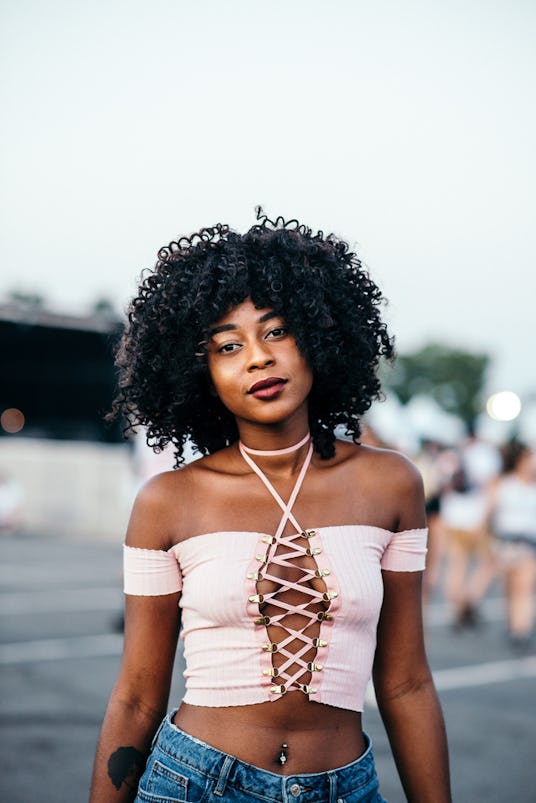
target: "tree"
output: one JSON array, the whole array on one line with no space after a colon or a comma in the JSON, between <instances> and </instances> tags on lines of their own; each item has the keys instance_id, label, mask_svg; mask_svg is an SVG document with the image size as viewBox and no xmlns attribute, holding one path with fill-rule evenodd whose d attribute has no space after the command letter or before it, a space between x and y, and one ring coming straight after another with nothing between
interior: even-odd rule
<instances>
[{"instance_id":1,"label":"tree","mask_svg":"<svg viewBox=\"0 0 536 803\"><path fill-rule=\"evenodd\" d=\"M94 313L98 315L107 316L114 318L117 318L118 316L115 305L109 298L105 297L100 297L94 301L92 308Z\"/></svg>"},{"instance_id":2,"label":"tree","mask_svg":"<svg viewBox=\"0 0 536 803\"><path fill-rule=\"evenodd\" d=\"M44 307L45 303L45 299L42 294L38 292L13 289L14 290L9 291L7 295L8 302L19 306L36 309L40 309Z\"/></svg>"},{"instance_id":3,"label":"tree","mask_svg":"<svg viewBox=\"0 0 536 803\"><path fill-rule=\"evenodd\" d=\"M486 373L490 360L489 354L474 353L454 348L438 343L431 343L415 352L399 356L394 367L385 371L384 380L386 386L392 390L404 405L415 395L428 395L435 399L444 410L459 416L469 427L482 410L482 392Z\"/></svg>"}]
</instances>

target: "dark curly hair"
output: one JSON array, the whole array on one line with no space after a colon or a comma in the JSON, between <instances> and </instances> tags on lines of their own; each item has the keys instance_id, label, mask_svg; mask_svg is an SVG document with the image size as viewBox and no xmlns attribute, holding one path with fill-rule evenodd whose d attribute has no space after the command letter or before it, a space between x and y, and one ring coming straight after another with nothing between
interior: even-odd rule
<instances>
[{"instance_id":1,"label":"dark curly hair","mask_svg":"<svg viewBox=\"0 0 536 803\"><path fill-rule=\"evenodd\" d=\"M530 452L530 447L526 444L514 437L501 448L502 465L502 473L507 474L515 472L521 459L528 453Z\"/></svg>"},{"instance_id":2,"label":"dark curly hair","mask_svg":"<svg viewBox=\"0 0 536 803\"><path fill-rule=\"evenodd\" d=\"M179 239L159 251L156 267L145 276L129 308L127 324L116 354L119 390L110 417L123 413L127 421L127 432L139 424L147 427L147 442L158 451L173 442L179 466L188 438L202 454L212 453L239 438L235 418L210 391L206 353L208 330L232 308L248 298L260 309L269 307L282 316L312 369L314 379L309 401L310 427L315 449L324 460L334 455L335 427L344 424L347 436L357 440L360 432L359 418L380 395L380 384L376 374L380 357L393 357L393 344L379 313L382 294L344 241L319 231L315 234L296 220L270 220L257 208L257 224L241 235L220 224Z\"/></svg>"}]
</instances>

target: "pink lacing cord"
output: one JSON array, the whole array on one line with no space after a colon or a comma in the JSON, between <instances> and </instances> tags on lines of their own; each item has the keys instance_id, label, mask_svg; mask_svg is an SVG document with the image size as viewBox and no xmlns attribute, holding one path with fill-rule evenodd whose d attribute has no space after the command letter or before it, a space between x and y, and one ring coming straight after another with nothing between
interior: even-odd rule
<instances>
[{"instance_id":1,"label":"pink lacing cord","mask_svg":"<svg viewBox=\"0 0 536 803\"><path fill-rule=\"evenodd\" d=\"M318 569L308 569L297 566L291 559L305 555L315 558L322 550L309 544L316 535L314 530L303 530L292 513L292 508L301 488L313 454L313 445L311 441L306 456L288 502L284 502L264 473L251 458L250 454L265 456L286 454L296 451L310 441L309 434L298 443L285 449L269 451L253 450L239 442L239 449L245 461L261 480L283 511L275 536L264 536L261 540L269 545L265 556L256 556L264 564L265 572L256 578L270 580L280 587L276 591L266 594L257 594L249 596L249 602L260 604L267 603L280 608L282 612L273 616L260 616L255 619L255 624L277 626L286 632L286 637L280 642L263 645L263 649L283 655L286 660L277 668L273 667L269 674L283 678L283 685L273 685L270 692L283 694L293 686L308 694L316 692L315 686L299 683L299 679L303 674L321 670L322 666L313 660L305 661L302 656L312 648L316 650L321 643L321 638L308 636L304 631L314 623L332 619L331 615L324 611L316 612L307 609L314 602L331 602L338 594L332 591L317 591L307 584L314 577L321 578L329 572ZM285 580L270 573L270 565L300 569L302 576L299 582ZM280 597L291 588L311 598L297 605L287 603ZM308 619L303 627L296 629L289 627L283 620L290 614L297 614ZM302 646L295 652L288 651L287 646L295 640L302 641ZM282 533L289 520L297 532L286 536ZM288 671L292 664L299 666L296 672L290 675ZM276 555L277 548L286 547L287 551ZM306 538L307 547L300 542Z\"/></svg>"}]
</instances>

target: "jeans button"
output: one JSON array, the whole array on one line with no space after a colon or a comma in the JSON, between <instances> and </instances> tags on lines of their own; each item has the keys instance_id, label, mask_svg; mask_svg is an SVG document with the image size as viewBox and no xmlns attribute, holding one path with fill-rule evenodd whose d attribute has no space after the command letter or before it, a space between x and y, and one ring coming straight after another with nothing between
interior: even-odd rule
<instances>
[{"instance_id":1,"label":"jeans button","mask_svg":"<svg viewBox=\"0 0 536 803\"><path fill-rule=\"evenodd\" d=\"M301 793L301 788L299 784L295 783L292 783L289 789L290 794L294 797L298 797Z\"/></svg>"}]
</instances>

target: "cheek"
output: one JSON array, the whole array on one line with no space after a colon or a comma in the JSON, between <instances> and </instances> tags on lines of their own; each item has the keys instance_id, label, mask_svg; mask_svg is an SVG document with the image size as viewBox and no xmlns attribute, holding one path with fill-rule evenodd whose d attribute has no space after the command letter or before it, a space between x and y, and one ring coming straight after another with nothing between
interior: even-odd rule
<instances>
[{"instance_id":1,"label":"cheek","mask_svg":"<svg viewBox=\"0 0 536 803\"><path fill-rule=\"evenodd\" d=\"M299 366L299 370L303 377L303 384L308 387L309 391L311 390L313 383L313 372L307 361L302 357L300 355Z\"/></svg>"},{"instance_id":2,"label":"cheek","mask_svg":"<svg viewBox=\"0 0 536 803\"><path fill-rule=\"evenodd\" d=\"M223 400L227 397L232 396L235 390L236 382L234 378L234 372L231 365L227 364L222 366L221 364L211 366L210 359L208 364L209 374L209 381L214 393Z\"/></svg>"}]
</instances>

